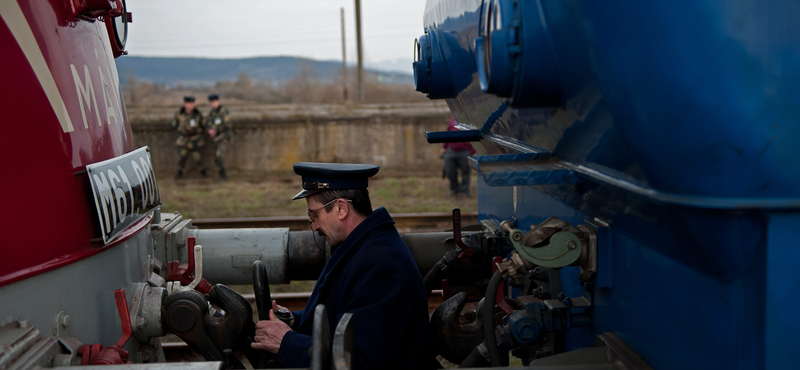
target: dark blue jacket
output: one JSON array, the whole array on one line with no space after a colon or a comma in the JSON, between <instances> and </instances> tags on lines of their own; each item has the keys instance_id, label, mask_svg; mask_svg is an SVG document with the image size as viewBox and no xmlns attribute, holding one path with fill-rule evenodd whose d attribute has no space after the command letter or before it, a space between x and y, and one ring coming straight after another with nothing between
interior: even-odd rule
<instances>
[{"instance_id":1,"label":"dark blue jacket","mask_svg":"<svg viewBox=\"0 0 800 370\"><path fill-rule=\"evenodd\" d=\"M341 245L333 253L322 271L304 311L295 312L295 328L284 336L277 358L287 367L310 367L308 353L311 343L314 310L317 304L323 303L327 310L331 336L343 313L353 312L354 325L354 350L352 361L353 369L409 369L414 367L421 351L428 319L427 302L422 278L408 248L401 239L388 212L382 207L376 210L354 229Z\"/></svg>"}]
</instances>

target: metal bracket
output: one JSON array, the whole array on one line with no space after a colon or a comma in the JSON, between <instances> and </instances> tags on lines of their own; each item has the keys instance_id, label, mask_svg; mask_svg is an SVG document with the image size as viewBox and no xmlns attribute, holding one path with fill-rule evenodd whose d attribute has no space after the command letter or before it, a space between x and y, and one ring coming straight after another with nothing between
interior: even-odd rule
<instances>
[{"instance_id":1,"label":"metal bracket","mask_svg":"<svg viewBox=\"0 0 800 370\"><path fill-rule=\"evenodd\" d=\"M584 224L577 227L581 236L581 240L583 241L580 260L580 280L585 282L592 278L597 272L597 233L595 227L589 224Z\"/></svg>"},{"instance_id":2,"label":"metal bracket","mask_svg":"<svg viewBox=\"0 0 800 370\"><path fill-rule=\"evenodd\" d=\"M136 340L142 343L147 343L151 338L164 336L166 332L162 317L162 305L163 299L167 294L167 290L159 287L152 287L145 283L138 283L131 301L130 314L130 321L132 325L132 333Z\"/></svg>"},{"instance_id":3,"label":"metal bracket","mask_svg":"<svg viewBox=\"0 0 800 370\"><path fill-rule=\"evenodd\" d=\"M330 354L330 329L328 321L326 309L323 304L318 304L315 308L313 317L312 346L309 350L309 356L311 360L310 370L326 370L331 368L330 363L331 359Z\"/></svg>"},{"instance_id":4,"label":"metal bracket","mask_svg":"<svg viewBox=\"0 0 800 370\"><path fill-rule=\"evenodd\" d=\"M334 334L332 355L333 367L336 370L348 370L352 369L352 365L351 360L353 349L354 323L352 313L345 313L342 316L335 330Z\"/></svg>"},{"instance_id":5,"label":"metal bracket","mask_svg":"<svg viewBox=\"0 0 800 370\"><path fill-rule=\"evenodd\" d=\"M537 266L553 268L558 268L570 265L578 261L582 254L583 249L581 240L577 234L578 230L558 218L552 217L530 230L523 235L522 231L513 227L509 221L501 222L501 228L506 238L523 257Z\"/></svg>"}]
</instances>

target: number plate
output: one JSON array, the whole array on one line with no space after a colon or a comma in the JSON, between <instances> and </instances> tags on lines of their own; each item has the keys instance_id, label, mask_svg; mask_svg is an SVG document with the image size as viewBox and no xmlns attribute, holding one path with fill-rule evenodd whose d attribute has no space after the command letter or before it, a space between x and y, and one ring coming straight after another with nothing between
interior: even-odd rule
<instances>
[{"instance_id":1,"label":"number plate","mask_svg":"<svg viewBox=\"0 0 800 370\"><path fill-rule=\"evenodd\" d=\"M87 171L90 181L104 244L108 244L129 226L146 216L148 212L160 204L160 196L152 166L148 147L142 147L130 153L119 156L115 158L86 166Z\"/></svg>"}]
</instances>

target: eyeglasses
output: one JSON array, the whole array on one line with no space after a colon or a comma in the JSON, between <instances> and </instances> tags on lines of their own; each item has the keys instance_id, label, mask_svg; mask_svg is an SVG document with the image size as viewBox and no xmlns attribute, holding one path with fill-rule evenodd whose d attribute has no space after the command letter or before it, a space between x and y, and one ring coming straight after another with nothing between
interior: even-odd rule
<instances>
[{"instance_id":1,"label":"eyeglasses","mask_svg":"<svg viewBox=\"0 0 800 370\"><path fill-rule=\"evenodd\" d=\"M317 216L317 212L331 204L342 198L338 198L333 200L332 200L324 205L314 210L308 210L307 213L308 218L310 223L313 223ZM346 199L342 199L348 202L352 203L352 200Z\"/></svg>"}]
</instances>

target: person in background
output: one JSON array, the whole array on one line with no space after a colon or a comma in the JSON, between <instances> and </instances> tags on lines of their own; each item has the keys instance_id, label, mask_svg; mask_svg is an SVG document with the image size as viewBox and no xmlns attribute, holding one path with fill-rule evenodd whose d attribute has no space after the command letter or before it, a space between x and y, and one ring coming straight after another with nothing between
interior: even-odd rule
<instances>
[{"instance_id":1,"label":"person in background","mask_svg":"<svg viewBox=\"0 0 800 370\"><path fill-rule=\"evenodd\" d=\"M420 369L425 332L428 322L427 297L422 277L408 248L401 238L388 211L383 206L373 211L367 188L369 178L378 172L379 166L362 164L296 163L293 168L302 178L303 190L291 199L306 199L312 230L324 238L330 247L331 253L315 286L304 311L293 312L294 319L290 326L277 319L273 311L285 309L274 301L269 320L259 321L256 325L253 348L275 353L284 367L310 367L309 349L312 344L313 315L317 304L324 304L327 311L330 333L334 333L336 327L343 314L352 312L354 325L352 357L352 369Z\"/></svg>"},{"instance_id":2,"label":"person in background","mask_svg":"<svg viewBox=\"0 0 800 370\"><path fill-rule=\"evenodd\" d=\"M225 162L225 157L231 137L231 124L227 108L221 105L218 94L210 94L208 98L211 108L208 115L208 134L216 144L215 163L219 171L219 182L226 181Z\"/></svg>"},{"instance_id":3,"label":"person in background","mask_svg":"<svg viewBox=\"0 0 800 370\"><path fill-rule=\"evenodd\" d=\"M203 177L208 177L206 173L201 151L204 144L204 139L203 137L205 124L201 113L195 106L195 96L184 96L184 104L175 115L171 125L182 135L175 141L179 151L179 156L178 171L176 175L176 179L182 178L183 174L183 169L190 154L195 161Z\"/></svg>"},{"instance_id":4,"label":"person in background","mask_svg":"<svg viewBox=\"0 0 800 370\"><path fill-rule=\"evenodd\" d=\"M445 173L450 183L450 195L454 197L463 198L467 198L471 195L469 193L471 172L467 157L476 153L472 145L468 142L459 142L457 143L443 143L441 150L441 154L445 163ZM447 131L456 131L456 119L451 116L448 126ZM461 182L458 181L458 171L461 170Z\"/></svg>"}]
</instances>

